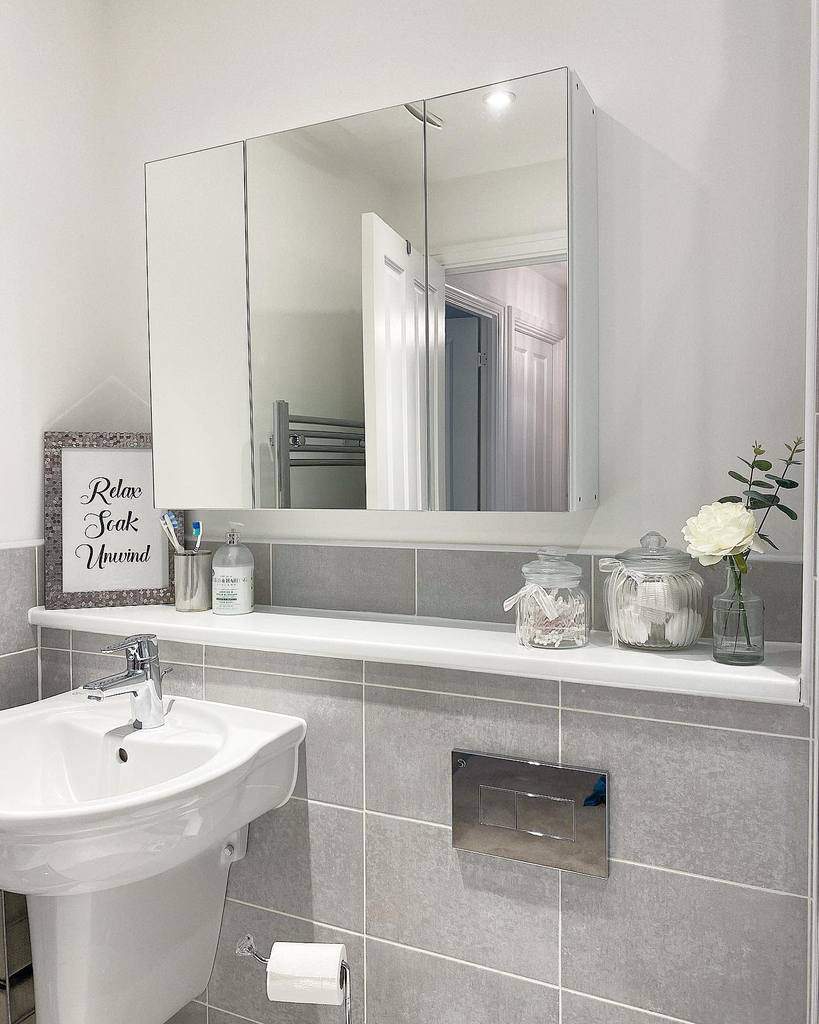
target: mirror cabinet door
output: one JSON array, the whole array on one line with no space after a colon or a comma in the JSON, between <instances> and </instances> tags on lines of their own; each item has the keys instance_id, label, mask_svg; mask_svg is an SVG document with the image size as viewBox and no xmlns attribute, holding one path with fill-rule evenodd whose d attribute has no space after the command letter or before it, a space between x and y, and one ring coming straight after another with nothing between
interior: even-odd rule
<instances>
[{"instance_id":1,"label":"mirror cabinet door","mask_svg":"<svg viewBox=\"0 0 819 1024\"><path fill-rule=\"evenodd\" d=\"M252 508L253 486L249 388L245 246L244 145L239 143L150 163L145 168L150 367L155 502L163 508Z\"/></svg>"},{"instance_id":2,"label":"mirror cabinet door","mask_svg":"<svg viewBox=\"0 0 819 1024\"><path fill-rule=\"evenodd\" d=\"M559 70L426 101L430 333L430 461L432 508L457 510L562 511L578 507L572 476L581 453L574 443L575 316L570 205L569 71ZM596 428L596 381L585 380L578 389ZM596 262L596 234L584 260ZM596 500L596 452L593 493Z\"/></svg>"},{"instance_id":3,"label":"mirror cabinet door","mask_svg":"<svg viewBox=\"0 0 819 1024\"><path fill-rule=\"evenodd\" d=\"M426 370L422 104L391 108L247 141L247 192L253 410L257 504L265 508L426 508Z\"/></svg>"}]
</instances>

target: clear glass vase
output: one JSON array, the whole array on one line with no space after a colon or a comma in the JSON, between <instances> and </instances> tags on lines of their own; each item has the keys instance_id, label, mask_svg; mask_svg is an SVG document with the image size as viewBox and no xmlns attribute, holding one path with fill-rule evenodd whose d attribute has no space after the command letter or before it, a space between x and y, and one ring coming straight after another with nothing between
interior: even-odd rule
<instances>
[{"instance_id":1,"label":"clear glass vase","mask_svg":"<svg viewBox=\"0 0 819 1024\"><path fill-rule=\"evenodd\" d=\"M751 591L748 582L748 573L742 573L731 558L726 558L727 568L726 589L713 599L713 658L719 663L746 666L761 663L764 658L764 604L762 599Z\"/></svg>"}]
</instances>

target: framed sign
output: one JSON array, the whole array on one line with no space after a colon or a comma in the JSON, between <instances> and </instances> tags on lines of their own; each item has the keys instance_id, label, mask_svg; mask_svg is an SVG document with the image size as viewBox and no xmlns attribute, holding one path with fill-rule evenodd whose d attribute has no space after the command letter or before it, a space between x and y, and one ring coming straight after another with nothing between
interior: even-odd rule
<instances>
[{"instance_id":1,"label":"framed sign","mask_svg":"<svg viewBox=\"0 0 819 1024\"><path fill-rule=\"evenodd\" d=\"M73 608L174 603L173 560L169 555L169 543L158 522L164 510L154 508L153 493L151 435L147 433L85 433L45 432L44 441L45 608Z\"/></svg>"}]
</instances>

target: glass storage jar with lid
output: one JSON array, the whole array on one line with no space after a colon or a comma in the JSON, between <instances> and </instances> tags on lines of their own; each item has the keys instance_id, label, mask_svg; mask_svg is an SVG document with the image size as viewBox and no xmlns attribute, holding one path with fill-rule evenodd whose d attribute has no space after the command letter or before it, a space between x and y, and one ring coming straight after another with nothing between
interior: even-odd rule
<instances>
[{"instance_id":1,"label":"glass storage jar with lid","mask_svg":"<svg viewBox=\"0 0 819 1024\"><path fill-rule=\"evenodd\" d=\"M704 608L703 579L693 568L693 561L683 550L667 547L667 539L655 531L642 536L639 548L632 548L620 553L613 559L600 559L600 572L609 573L604 585L604 608L613 646L623 645L636 648L656 650L687 648L700 638L704 624Z\"/></svg>"},{"instance_id":2,"label":"glass storage jar with lid","mask_svg":"<svg viewBox=\"0 0 819 1024\"><path fill-rule=\"evenodd\" d=\"M574 648L586 645L589 639L590 617L589 599L580 584L582 571L580 566L568 560L565 554L558 549L542 548L537 551L537 559L522 566L524 587L504 602L504 610L516 609L517 637L523 646L542 648Z\"/></svg>"}]
</instances>

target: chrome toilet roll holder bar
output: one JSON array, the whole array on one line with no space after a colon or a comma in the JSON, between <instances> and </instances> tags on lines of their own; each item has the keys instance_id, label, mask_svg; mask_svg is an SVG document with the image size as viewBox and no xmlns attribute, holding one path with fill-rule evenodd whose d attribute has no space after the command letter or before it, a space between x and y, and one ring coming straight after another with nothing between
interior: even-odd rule
<instances>
[{"instance_id":1,"label":"chrome toilet roll holder bar","mask_svg":"<svg viewBox=\"0 0 819 1024\"><path fill-rule=\"evenodd\" d=\"M343 992L345 1012L345 1024L352 1024L351 977L350 966L346 960L341 960L339 982ZM248 934L238 942L235 951L236 956L251 957L261 965L267 966L269 959L260 955L257 949L252 935Z\"/></svg>"}]
</instances>

